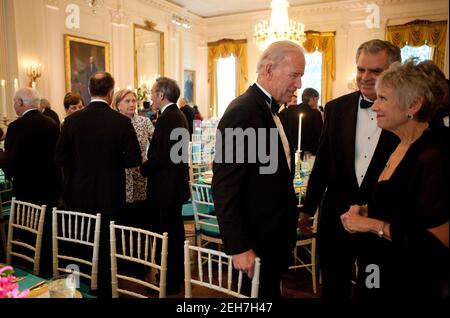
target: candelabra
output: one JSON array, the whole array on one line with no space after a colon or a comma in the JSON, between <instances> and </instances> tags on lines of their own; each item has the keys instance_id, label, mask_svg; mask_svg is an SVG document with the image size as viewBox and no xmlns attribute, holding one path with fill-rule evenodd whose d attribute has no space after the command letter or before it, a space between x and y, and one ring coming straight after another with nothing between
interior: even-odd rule
<instances>
[{"instance_id":1,"label":"candelabra","mask_svg":"<svg viewBox=\"0 0 450 318\"><path fill-rule=\"evenodd\" d=\"M29 86L31 87L35 87L36 79L42 76L41 65L41 64L33 62L26 67L26 74L30 79Z\"/></svg>"},{"instance_id":2,"label":"candelabra","mask_svg":"<svg viewBox=\"0 0 450 318\"><path fill-rule=\"evenodd\" d=\"M188 29L192 28L191 27L189 20L183 17L173 14L172 17L171 22L181 27Z\"/></svg>"},{"instance_id":3,"label":"candelabra","mask_svg":"<svg viewBox=\"0 0 450 318\"><path fill-rule=\"evenodd\" d=\"M6 115L4 115L2 120L3 122L3 127L7 127L9 122L8 116L7 118Z\"/></svg>"}]
</instances>

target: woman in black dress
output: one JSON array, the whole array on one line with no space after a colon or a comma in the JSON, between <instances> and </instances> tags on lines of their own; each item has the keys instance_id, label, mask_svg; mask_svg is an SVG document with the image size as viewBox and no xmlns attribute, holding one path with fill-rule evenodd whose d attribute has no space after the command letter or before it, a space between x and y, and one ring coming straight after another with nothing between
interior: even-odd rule
<instances>
[{"instance_id":1,"label":"woman in black dress","mask_svg":"<svg viewBox=\"0 0 450 318\"><path fill-rule=\"evenodd\" d=\"M395 63L376 81L377 99L372 108L377 114L377 121L379 126L396 134L401 141L390 157L379 179L371 200L367 206L353 205L341 218L344 228L351 233L358 233L365 242L359 266L356 296L363 300L386 299L420 299L448 297L449 233L449 169L448 150L443 136L429 126L429 122L442 105L441 100L436 96L432 81L414 61L410 60L403 64Z\"/></svg>"}]
</instances>

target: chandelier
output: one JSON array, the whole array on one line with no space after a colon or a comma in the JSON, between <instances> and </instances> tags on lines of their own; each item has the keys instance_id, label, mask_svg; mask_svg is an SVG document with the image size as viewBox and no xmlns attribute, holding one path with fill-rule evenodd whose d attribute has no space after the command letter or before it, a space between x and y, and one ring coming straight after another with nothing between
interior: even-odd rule
<instances>
[{"instance_id":1,"label":"chandelier","mask_svg":"<svg viewBox=\"0 0 450 318\"><path fill-rule=\"evenodd\" d=\"M257 47L262 51L275 41L288 40L296 43L302 45L305 39L304 26L302 23L290 20L289 21L288 12L289 2L286 0L272 0L271 3L272 13L271 11L270 25L265 21L258 23L255 27L255 33L254 35Z\"/></svg>"},{"instance_id":2,"label":"chandelier","mask_svg":"<svg viewBox=\"0 0 450 318\"><path fill-rule=\"evenodd\" d=\"M97 9L101 6L103 5L104 0L86 0L86 2L88 5L92 10L92 14L95 15L97 13Z\"/></svg>"}]
</instances>

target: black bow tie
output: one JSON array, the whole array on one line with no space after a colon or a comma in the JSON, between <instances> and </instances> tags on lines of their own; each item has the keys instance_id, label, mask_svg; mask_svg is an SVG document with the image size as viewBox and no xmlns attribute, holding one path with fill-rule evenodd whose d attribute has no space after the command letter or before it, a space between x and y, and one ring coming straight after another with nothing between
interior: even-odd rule
<instances>
[{"instance_id":1,"label":"black bow tie","mask_svg":"<svg viewBox=\"0 0 450 318\"><path fill-rule=\"evenodd\" d=\"M280 106L272 97L270 104L271 110L274 115L278 115L278 113Z\"/></svg>"},{"instance_id":2,"label":"black bow tie","mask_svg":"<svg viewBox=\"0 0 450 318\"><path fill-rule=\"evenodd\" d=\"M373 103L373 102L365 100L366 99L361 99L360 104L360 108L365 109L372 107Z\"/></svg>"},{"instance_id":3,"label":"black bow tie","mask_svg":"<svg viewBox=\"0 0 450 318\"><path fill-rule=\"evenodd\" d=\"M264 98L266 102L270 105L271 111L273 114L278 115L278 113L280 106L273 98L274 97L270 98L255 84L253 85L259 95Z\"/></svg>"}]
</instances>

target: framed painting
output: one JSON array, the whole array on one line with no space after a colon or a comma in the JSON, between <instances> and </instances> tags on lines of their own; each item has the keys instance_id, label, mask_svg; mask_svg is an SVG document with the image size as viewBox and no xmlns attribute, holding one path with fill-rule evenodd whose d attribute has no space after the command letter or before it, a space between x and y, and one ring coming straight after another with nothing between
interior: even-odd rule
<instances>
[{"instance_id":1,"label":"framed painting","mask_svg":"<svg viewBox=\"0 0 450 318\"><path fill-rule=\"evenodd\" d=\"M184 70L184 98L185 98L193 105L195 105L195 71L193 70Z\"/></svg>"},{"instance_id":2,"label":"framed painting","mask_svg":"<svg viewBox=\"0 0 450 318\"><path fill-rule=\"evenodd\" d=\"M90 102L90 95L88 90L89 78L98 71L110 71L110 48L109 43L65 34L64 37L65 63L65 72L66 92L75 92L81 95L86 105Z\"/></svg>"}]
</instances>

